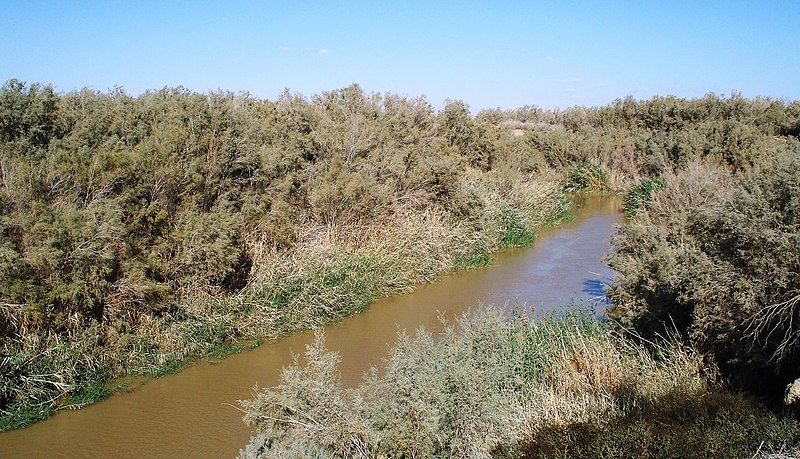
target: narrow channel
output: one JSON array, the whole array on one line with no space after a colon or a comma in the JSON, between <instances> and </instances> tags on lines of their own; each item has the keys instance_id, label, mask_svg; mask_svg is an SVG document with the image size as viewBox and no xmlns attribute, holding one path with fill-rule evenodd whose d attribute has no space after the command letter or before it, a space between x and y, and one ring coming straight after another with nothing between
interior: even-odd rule
<instances>
[{"instance_id":1,"label":"narrow channel","mask_svg":"<svg viewBox=\"0 0 800 459\"><path fill-rule=\"evenodd\" d=\"M24 429L0 434L0 458L160 457L233 458L249 439L250 431L243 423L237 400L252 398L254 386L264 387L277 384L281 369L292 362L292 355L301 354L313 338L313 332L304 332L216 362L202 361L176 374L150 381L131 392L112 396L107 400L78 411L62 412L47 420ZM603 300L603 286L611 280L612 273L602 260L610 244L609 239L620 219L620 200L613 197L587 197L579 200L573 221L540 232L533 247L506 251L494 255L494 264L487 268L459 272L445 277L437 283L417 287L414 293L376 300L366 312L325 327L326 345L340 353L342 380L347 387L357 385L365 371L381 362L400 331L412 332L421 326L431 329L439 328L439 315L451 318L478 304L493 304L510 308L525 304L536 316L578 301ZM604 303L597 303L598 315L603 313Z\"/></svg>"}]
</instances>

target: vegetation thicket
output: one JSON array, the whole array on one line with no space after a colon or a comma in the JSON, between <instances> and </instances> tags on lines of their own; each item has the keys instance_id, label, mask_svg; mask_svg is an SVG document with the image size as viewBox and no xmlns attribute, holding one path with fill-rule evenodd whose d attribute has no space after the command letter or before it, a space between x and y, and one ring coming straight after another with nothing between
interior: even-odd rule
<instances>
[{"instance_id":1,"label":"vegetation thicket","mask_svg":"<svg viewBox=\"0 0 800 459\"><path fill-rule=\"evenodd\" d=\"M524 140L507 138L500 127L474 119L464 102L450 101L438 113L424 99L364 93L357 85L307 98L286 92L275 102L229 93L200 94L172 87L132 97L119 90L103 93L87 90L58 95L50 87L11 80L0 89L0 327L2 338L0 378L0 430L18 427L41 418L57 407L77 407L109 394L108 380L126 374L157 375L174 370L191 357L230 352L247 340L271 339L299 329L314 327L363 309L373 298L405 291L446 271L490 264L492 250L531 243L536 229L566 216L568 204L560 189L559 178Z\"/></svg>"},{"instance_id":2,"label":"vegetation thicket","mask_svg":"<svg viewBox=\"0 0 800 459\"><path fill-rule=\"evenodd\" d=\"M798 329L800 289L800 151L795 145L793 153L761 159L756 166L737 174L702 162L690 164L678 174L666 174L664 190L653 193L647 209L624 226L615 243L616 248L610 259L611 265L623 275L611 292L613 316L647 336L675 329L686 336L737 386L782 401L785 386L800 375L800 333Z\"/></svg>"},{"instance_id":3,"label":"vegetation thicket","mask_svg":"<svg viewBox=\"0 0 800 459\"><path fill-rule=\"evenodd\" d=\"M719 456L756 453L750 434L774 451L797 445L797 422L780 418L729 387L778 398L786 384L798 376L798 235L800 102L710 94L700 99L657 97L642 101L626 98L600 108L485 110L473 116L462 101L449 101L437 112L425 99L366 93L356 85L307 98L286 91L275 102L227 92L200 94L173 87L133 97L121 91L55 93L51 87L10 80L0 92L0 430L23 426L60 407L77 407L108 395L112 378L127 374L156 375L175 370L192 357L230 353L250 340L271 339L302 328L312 328L363 309L375 297L406 291L447 271L489 264L495 249L531 244L537 228L566 217L566 192L624 192L628 219L616 238L610 262L620 275L611 292L611 316L618 325L596 325L573 317L540 324L501 321L487 313L467 318L436 340L424 333L401 339L384 372L373 374L352 394L335 382L335 360L319 343L309 351L309 365L289 369L280 387L264 391L248 405L248 418L260 431L243 454L359 455L479 457L489 455L687 456L691 444Z\"/></svg>"},{"instance_id":4,"label":"vegetation thicket","mask_svg":"<svg viewBox=\"0 0 800 459\"><path fill-rule=\"evenodd\" d=\"M574 312L565 317L539 321L522 318L510 321L495 309L479 309L460 318L456 324L447 324L438 337L421 329L413 337L402 333L380 372L374 369L356 389L344 389L339 379L337 354L326 350L322 333L306 351L306 362L285 368L279 386L260 391L253 400L244 402L246 421L258 431L240 454L241 458L283 457L304 458L441 457L465 458L644 457L704 458L752 457L760 453L793 453L792 446L800 445L800 422L779 418L746 396L722 390L710 384L701 355L689 347L670 340L647 346L620 335L596 320L593 314Z\"/></svg>"},{"instance_id":5,"label":"vegetation thicket","mask_svg":"<svg viewBox=\"0 0 800 459\"><path fill-rule=\"evenodd\" d=\"M800 103L710 95L695 101L662 96L641 102L628 98L602 108L543 111L531 106L512 111L484 110L475 120L506 129L501 142L523 142L537 153L534 163L560 172L562 191L624 190L627 218L615 240L609 262L620 275L610 292L609 323L588 323L573 316L537 323L500 321L487 312L468 317L436 339L422 330L414 339L403 335L382 369L366 376L360 388L341 390L336 378L336 356L325 351L321 340L309 349L306 365L288 367L279 386L262 391L244 405L257 432L241 455L245 457L568 457L776 457L798 454L800 423L781 404L785 386L800 375L798 356L798 267L798 204L800 200Z\"/></svg>"}]
</instances>

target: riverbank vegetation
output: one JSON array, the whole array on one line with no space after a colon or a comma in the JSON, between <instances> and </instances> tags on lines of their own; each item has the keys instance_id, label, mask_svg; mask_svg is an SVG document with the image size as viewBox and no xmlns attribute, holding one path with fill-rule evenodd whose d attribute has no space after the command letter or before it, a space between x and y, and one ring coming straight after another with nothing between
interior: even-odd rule
<instances>
[{"instance_id":1,"label":"riverbank vegetation","mask_svg":"<svg viewBox=\"0 0 800 459\"><path fill-rule=\"evenodd\" d=\"M711 385L702 356L690 347L670 339L650 345L635 342L596 320L594 314L575 312L564 317L538 321L522 318L511 321L494 309L481 309L462 317L436 337L422 329L412 336L402 334L380 371L374 369L355 390L342 388L338 375L336 353L326 350L322 333L306 351L306 362L285 368L280 384L243 403L247 411L246 420L258 432L239 456L245 458L278 457L316 458L431 457L478 458L625 457L724 458L786 452L800 443L800 422L779 418L748 397Z\"/></svg>"},{"instance_id":2,"label":"riverbank vegetation","mask_svg":"<svg viewBox=\"0 0 800 459\"><path fill-rule=\"evenodd\" d=\"M534 324L523 322L484 327L492 318L463 318L458 332L449 330L437 340L422 331L415 339L403 336L382 370L369 375L355 391L340 390L335 379L335 358L318 343L309 350L307 365L288 368L280 386L265 390L244 405L257 433L241 455L250 458L290 452L298 457L336 456L395 457L781 457L799 454L797 408L783 405L784 388L800 375L798 309L800 166L800 104L764 99L747 100L736 94L727 99L711 95L695 100L659 97L647 101L621 100L602 108L544 112L535 108L481 112L475 119L510 128L513 137L523 137L547 167L561 171L563 191L625 190L626 219L608 259L619 275L610 292L609 321L588 332L573 316ZM331 391L315 395L308 392L322 380ZM586 384L571 392L575 375ZM526 348L542 361L526 357Z\"/></svg>"},{"instance_id":3,"label":"riverbank vegetation","mask_svg":"<svg viewBox=\"0 0 800 459\"><path fill-rule=\"evenodd\" d=\"M498 127L475 120L462 102L450 102L438 113L425 100L364 93L357 85L308 98L286 92L275 102L227 93L196 94L176 87L132 97L119 90L104 94L88 90L58 95L50 87L10 81L0 90L0 300L0 353L0 430L23 426L60 407L77 407L108 395L112 378L128 374L154 376L175 370L192 357L226 354L247 340L272 339L300 329L315 327L363 309L376 297L405 292L450 270L486 265L499 248L530 244L537 228L566 217L569 205L560 188L559 177L519 139L504 136Z\"/></svg>"},{"instance_id":4,"label":"riverbank vegetation","mask_svg":"<svg viewBox=\"0 0 800 459\"><path fill-rule=\"evenodd\" d=\"M613 303L612 316L648 337L671 330L686 336L722 373L736 387L757 393L778 403L782 402L785 386L800 376L800 334L798 330L800 279L800 155L793 152L760 159L756 165L738 173L703 162L691 162L680 172L665 174L665 189L653 193L645 211L626 224L617 238L611 264L622 276L611 292Z\"/></svg>"},{"instance_id":5,"label":"riverbank vegetation","mask_svg":"<svg viewBox=\"0 0 800 459\"><path fill-rule=\"evenodd\" d=\"M329 380L334 359L317 345L307 367L295 367L279 389L265 392L249 405L251 421L261 429L251 447L300 449L309 428L267 419L304 386L319 389L319 443L310 450L343 454L368 453L552 455L569 438L581 437L570 454L612 455L627 442L644 448L670 424L668 413L685 420L698 445L716 445L732 419L774 448L791 444L796 427L726 387L775 398L776 391L798 375L798 174L800 103L740 97L624 99L600 108L485 110L474 116L463 102L449 101L438 111L423 99L366 93L356 85L307 98L287 91L275 101L222 92L202 94L171 87L134 97L120 91L55 93L50 87L11 80L0 91L0 430L21 427L63 407L78 407L106 396L119 375L162 375L201 355L224 355L246 342L275 338L361 311L376 297L405 292L448 271L487 265L496 249L531 244L537 228L567 216L566 192L626 192L626 221L609 260L620 276L611 293L611 319L648 342L673 333L685 341L650 346L573 318L563 323L502 325L492 318L470 319L441 338L404 338L399 345L420 350L424 339L431 342L430 354L406 355L432 368L391 376L391 359L384 375L372 375L354 399ZM468 339L471 328L484 330L492 347L511 350L508 363ZM451 394L477 397L479 384L494 388L491 396L463 406ZM574 353L570 343L582 343L593 360L584 372ZM574 380L596 371L610 371L580 393ZM385 413L406 410L418 420L406 425ZM742 441L720 451L753 453L752 443ZM554 375L534 375L542 361L553 367ZM692 442L676 436L667 447L677 450ZM448 372L455 358L466 358L470 365ZM611 362L596 361L595 349L608 350ZM399 390L418 377L420 393ZM337 409L358 424L342 426ZM787 436L771 432L766 425L783 425ZM382 401L373 395L380 389L394 395ZM490 367L484 379L472 368Z\"/></svg>"}]
</instances>

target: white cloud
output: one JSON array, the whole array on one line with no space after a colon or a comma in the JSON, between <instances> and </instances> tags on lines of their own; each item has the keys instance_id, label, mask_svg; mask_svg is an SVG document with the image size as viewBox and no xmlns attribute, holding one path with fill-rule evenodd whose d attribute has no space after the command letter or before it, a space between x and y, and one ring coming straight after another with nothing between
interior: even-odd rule
<instances>
[{"instance_id":1,"label":"white cloud","mask_svg":"<svg viewBox=\"0 0 800 459\"><path fill-rule=\"evenodd\" d=\"M326 56L331 54L332 53L330 49L324 48L322 48L318 50L319 55Z\"/></svg>"},{"instance_id":2,"label":"white cloud","mask_svg":"<svg viewBox=\"0 0 800 459\"><path fill-rule=\"evenodd\" d=\"M280 51L287 52L291 51L291 48L289 47L283 46L279 46L278 48Z\"/></svg>"}]
</instances>

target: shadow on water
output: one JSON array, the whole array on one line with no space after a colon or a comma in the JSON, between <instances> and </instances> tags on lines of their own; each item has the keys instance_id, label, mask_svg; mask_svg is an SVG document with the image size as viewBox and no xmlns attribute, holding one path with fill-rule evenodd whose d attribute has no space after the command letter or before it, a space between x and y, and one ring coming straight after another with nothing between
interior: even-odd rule
<instances>
[{"instance_id":1,"label":"shadow on water","mask_svg":"<svg viewBox=\"0 0 800 459\"><path fill-rule=\"evenodd\" d=\"M607 293L607 289L610 284L610 281L605 279L587 279L584 281L584 285L582 292L589 296L590 299L594 301L604 302L608 302Z\"/></svg>"},{"instance_id":2,"label":"shadow on water","mask_svg":"<svg viewBox=\"0 0 800 459\"><path fill-rule=\"evenodd\" d=\"M610 278L596 278L594 279L586 279L584 282L584 287L582 291L588 298L588 300L592 305L595 312L595 316L600 320L605 320L605 312L608 307L611 304L607 294L608 289L614 280Z\"/></svg>"}]
</instances>

